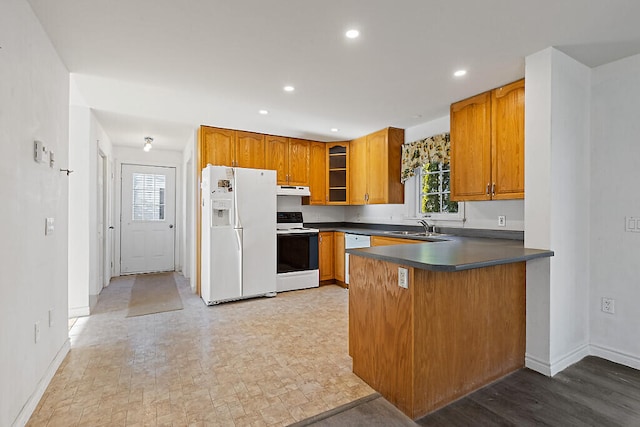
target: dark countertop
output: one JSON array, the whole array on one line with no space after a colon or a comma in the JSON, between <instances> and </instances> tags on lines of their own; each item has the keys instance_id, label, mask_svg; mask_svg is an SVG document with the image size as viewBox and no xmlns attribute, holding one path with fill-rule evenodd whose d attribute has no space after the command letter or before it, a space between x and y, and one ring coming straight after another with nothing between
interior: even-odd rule
<instances>
[{"instance_id":1,"label":"dark countertop","mask_svg":"<svg viewBox=\"0 0 640 427\"><path fill-rule=\"evenodd\" d=\"M347 253L433 271L458 271L524 261L533 259L554 256L554 251L525 248L522 240L513 239L518 234L494 230L484 230L480 233L470 233L492 235L506 238L470 237L449 234L437 236L422 237L411 235L404 236L389 233L390 230L396 230L419 231L421 229L399 226L384 226L374 225L370 228L359 224L354 228L349 224L330 225L326 224L309 224L323 231L340 231L348 233L374 235L415 240L426 240L423 244L416 243L358 249L348 249ZM453 233L452 229L445 229L446 233Z\"/></svg>"}]
</instances>

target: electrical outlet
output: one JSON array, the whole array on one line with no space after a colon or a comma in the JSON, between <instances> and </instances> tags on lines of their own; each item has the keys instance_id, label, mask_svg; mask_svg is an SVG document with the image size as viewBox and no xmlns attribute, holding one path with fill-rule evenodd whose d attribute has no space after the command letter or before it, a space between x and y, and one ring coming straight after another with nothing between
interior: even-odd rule
<instances>
[{"instance_id":1,"label":"electrical outlet","mask_svg":"<svg viewBox=\"0 0 640 427\"><path fill-rule=\"evenodd\" d=\"M45 235L49 235L53 234L55 228L54 223L54 218L46 218L45 223Z\"/></svg>"},{"instance_id":2,"label":"electrical outlet","mask_svg":"<svg viewBox=\"0 0 640 427\"><path fill-rule=\"evenodd\" d=\"M408 289L408 271L406 268L400 267L398 269L398 285L403 288Z\"/></svg>"},{"instance_id":3,"label":"electrical outlet","mask_svg":"<svg viewBox=\"0 0 640 427\"><path fill-rule=\"evenodd\" d=\"M35 322L34 329L34 340L37 344L40 338L40 322L38 321L39 322Z\"/></svg>"},{"instance_id":4,"label":"electrical outlet","mask_svg":"<svg viewBox=\"0 0 640 427\"><path fill-rule=\"evenodd\" d=\"M498 216L498 226L503 227L507 226L506 225L506 216L502 215Z\"/></svg>"},{"instance_id":5,"label":"electrical outlet","mask_svg":"<svg viewBox=\"0 0 640 427\"><path fill-rule=\"evenodd\" d=\"M606 313L613 314L615 313L615 300L610 298L603 297L601 303L601 310Z\"/></svg>"},{"instance_id":6,"label":"electrical outlet","mask_svg":"<svg viewBox=\"0 0 640 427\"><path fill-rule=\"evenodd\" d=\"M49 327L52 327L54 324L54 308L50 308L48 314L49 314L48 319L49 317Z\"/></svg>"}]
</instances>

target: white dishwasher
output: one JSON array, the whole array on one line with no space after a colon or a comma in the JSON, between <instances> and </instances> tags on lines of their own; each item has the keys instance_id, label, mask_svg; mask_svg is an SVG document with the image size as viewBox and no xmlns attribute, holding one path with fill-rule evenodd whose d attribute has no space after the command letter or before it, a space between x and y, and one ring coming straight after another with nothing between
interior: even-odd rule
<instances>
[{"instance_id":1,"label":"white dishwasher","mask_svg":"<svg viewBox=\"0 0 640 427\"><path fill-rule=\"evenodd\" d=\"M370 247L370 236L366 235L350 234L345 234L345 249L366 248ZM349 285L349 254L345 254L345 283Z\"/></svg>"}]
</instances>

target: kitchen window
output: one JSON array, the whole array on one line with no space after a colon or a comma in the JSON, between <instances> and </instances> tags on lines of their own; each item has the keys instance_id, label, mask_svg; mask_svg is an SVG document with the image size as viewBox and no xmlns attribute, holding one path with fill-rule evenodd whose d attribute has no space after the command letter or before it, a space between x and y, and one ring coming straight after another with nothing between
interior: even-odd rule
<instances>
[{"instance_id":1,"label":"kitchen window","mask_svg":"<svg viewBox=\"0 0 640 427\"><path fill-rule=\"evenodd\" d=\"M417 217L425 217L442 220L449 219L455 220L463 218L461 203L450 200L450 164L447 162L432 162L423 165L416 170L417 184Z\"/></svg>"}]
</instances>

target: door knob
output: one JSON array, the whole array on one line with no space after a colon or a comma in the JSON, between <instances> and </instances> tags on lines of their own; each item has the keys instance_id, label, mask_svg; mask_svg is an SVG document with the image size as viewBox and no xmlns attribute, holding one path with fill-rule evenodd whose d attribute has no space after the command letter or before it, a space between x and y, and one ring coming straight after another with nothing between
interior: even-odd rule
<instances>
[{"instance_id":1,"label":"door knob","mask_svg":"<svg viewBox=\"0 0 640 427\"><path fill-rule=\"evenodd\" d=\"M109 228L110 230L114 229L114 226L109 226Z\"/></svg>"},{"instance_id":2,"label":"door knob","mask_svg":"<svg viewBox=\"0 0 640 427\"><path fill-rule=\"evenodd\" d=\"M169 227L171 229L175 226L172 224L170 224Z\"/></svg>"}]
</instances>

